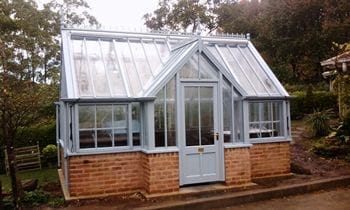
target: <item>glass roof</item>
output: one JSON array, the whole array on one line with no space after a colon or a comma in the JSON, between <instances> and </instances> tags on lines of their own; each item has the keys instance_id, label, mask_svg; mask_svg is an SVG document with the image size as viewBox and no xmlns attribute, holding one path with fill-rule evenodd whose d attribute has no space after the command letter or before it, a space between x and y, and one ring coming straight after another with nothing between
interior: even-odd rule
<instances>
[{"instance_id":1,"label":"glass roof","mask_svg":"<svg viewBox=\"0 0 350 210\"><path fill-rule=\"evenodd\" d=\"M219 78L217 70L225 71L236 85L238 90L243 90L245 96L288 96L288 94L268 67L249 40L240 38L200 37L199 36L141 33L133 33L77 30L73 29L62 29L63 51L63 65L61 79L61 98L133 98L154 96L152 90L160 89L154 86L165 84L173 75L164 75L174 73L172 69L180 72L180 77L190 79L204 79ZM214 64L219 63L220 68ZM200 77L195 77L191 74L197 75ZM210 61L210 58L217 61ZM185 65L181 70L180 66ZM203 47L207 50L202 51Z\"/></svg>"}]
</instances>

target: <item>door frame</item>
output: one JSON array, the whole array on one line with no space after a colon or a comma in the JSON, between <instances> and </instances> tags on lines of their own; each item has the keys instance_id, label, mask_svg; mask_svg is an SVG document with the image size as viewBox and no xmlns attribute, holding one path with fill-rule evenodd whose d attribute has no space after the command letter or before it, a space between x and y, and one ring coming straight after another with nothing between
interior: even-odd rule
<instances>
[{"instance_id":1,"label":"door frame","mask_svg":"<svg viewBox=\"0 0 350 210\"><path fill-rule=\"evenodd\" d=\"M186 185L185 180L184 170L185 164L184 152L186 135L185 126L185 119L184 94L183 94L185 86L202 87L213 87L214 91L216 87L216 92L215 92L217 100L216 103L216 111L215 108L215 104L213 109L215 116L216 114L217 127L219 135L219 140L217 140L218 154L217 153L218 161L218 177L216 181L225 181L224 175L225 171L224 165L224 147L222 127L222 100L221 85L219 85L218 81L179 81L177 84L177 98L180 100L177 100L177 105L178 109L177 114L178 141L179 151L179 182L180 186Z\"/></svg>"}]
</instances>

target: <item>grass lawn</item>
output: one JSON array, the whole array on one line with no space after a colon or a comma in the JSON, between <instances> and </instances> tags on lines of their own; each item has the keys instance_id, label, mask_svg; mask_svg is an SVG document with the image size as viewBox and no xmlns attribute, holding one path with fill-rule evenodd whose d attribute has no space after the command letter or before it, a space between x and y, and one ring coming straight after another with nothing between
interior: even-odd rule
<instances>
[{"instance_id":1,"label":"grass lawn","mask_svg":"<svg viewBox=\"0 0 350 210\"><path fill-rule=\"evenodd\" d=\"M39 185L41 185L46 182L58 182L59 178L58 177L58 173L56 168L52 168L54 169L45 169L33 171L23 172L18 172L18 175L21 180L30 179L38 179ZM2 183L3 191L10 191L11 187L11 182L10 177L5 174L1 174L0 177Z\"/></svg>"}]
</instances>

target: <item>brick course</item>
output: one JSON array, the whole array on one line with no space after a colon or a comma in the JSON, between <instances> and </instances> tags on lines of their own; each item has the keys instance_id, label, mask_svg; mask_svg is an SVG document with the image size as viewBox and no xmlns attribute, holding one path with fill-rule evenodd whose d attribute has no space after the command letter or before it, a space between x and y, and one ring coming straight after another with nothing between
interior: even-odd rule
<instances>
[{"instance_id":1,"label":"brick course","mask_svg":"<svg viewBox=\"0 0 350 210\"><path fill-rule=\"evenodd\" d=\"M224 152L225 164L225 181L226 185L234 185L250 183L251 181L251 174L250 159L249 148L226 148Z\"/></svg>"},{"instance_id":2,"label":"brick course","mask_svg":"<svg viewBox=\"0 0 350 210\"><path fill-rule=\"evenodd\" d=\"M255 144L251 147L250 151L251 169L252 178L256 178L281 175L290 173L290 146L289 142L280 142L276 143L265 143Z\"/></svg>"}]
</instances>

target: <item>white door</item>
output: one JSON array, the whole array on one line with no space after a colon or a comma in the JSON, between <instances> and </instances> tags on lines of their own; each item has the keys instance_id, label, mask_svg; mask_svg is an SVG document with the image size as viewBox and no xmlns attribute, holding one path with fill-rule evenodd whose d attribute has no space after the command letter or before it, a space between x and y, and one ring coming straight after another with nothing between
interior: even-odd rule
<instances>
[{"instance_id":1,"label":"white door","mask_svg":"<svg viewBox=\"0 0 350 210\"><path fill-rule=\"evenodd\" d=\"M183 132L180 145L180 185L193 184L198 183L218 181L220 167L218 124L217 89L217 84L182 84L182 120L183 122L181 128Z\"/></svg>"}]
</instances>

